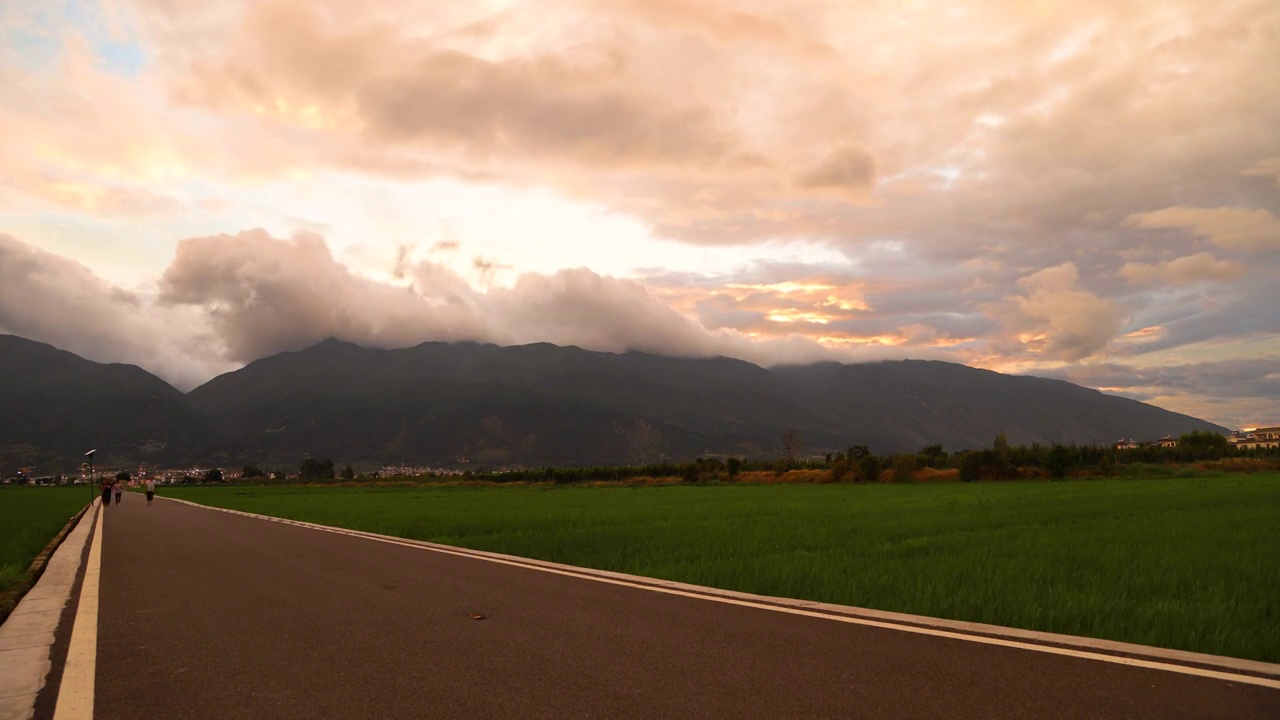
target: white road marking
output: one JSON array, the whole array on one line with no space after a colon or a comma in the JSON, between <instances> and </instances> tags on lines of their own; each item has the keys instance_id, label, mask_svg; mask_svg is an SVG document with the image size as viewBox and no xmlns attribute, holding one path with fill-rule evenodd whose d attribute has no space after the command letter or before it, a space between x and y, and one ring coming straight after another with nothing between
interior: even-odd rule
<instances>
[{"instance_id":1,"label":"white road marking","mask_svg":"<svg viewBox=\"0 0 1280 720\"><path fill-rule=\"evenodd\" d=\"M96 522L65 664L55 709L54 720L77 720L92 719L94 711L98 622L98 607L102 541L104 526L103 506L98 505Z\"/></svg>"},{"instance_id":2,"label":"white road marking","mask_svg":"<svg viewBox=\"0 0 1280 720\"><path fill-rule=\"evenodd\" d=\"M984 636L814 611L798 608L695 592L590 574L590 569L568 570L482 554L478 551L467 551L377 534L205 505L175 498L165 498L195 507L349 536L362 538L384 543L501 564L602 583L744 607L930 636L1044 653L1254 685L1280 690L1280 680L1182 665Z\"/></svg>"}]
</instances>

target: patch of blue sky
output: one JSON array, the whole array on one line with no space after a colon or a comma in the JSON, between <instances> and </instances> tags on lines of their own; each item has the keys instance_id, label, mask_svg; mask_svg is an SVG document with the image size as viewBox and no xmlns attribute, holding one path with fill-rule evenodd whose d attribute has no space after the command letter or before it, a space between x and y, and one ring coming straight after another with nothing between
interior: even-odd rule
<instances>
[{"instance_id":1,"label":"patch of blue sky","mask_svg":"<svg viewBox=\"0 0 1280 720\"><path fill-rule=\"evenodd\" d=\"M69 24L82 34L98 61L101 68L110 73L132 77L137 75L147 64L148 58L144 49L125 28L117 32L124 37L117 37L107 26L98 0L67 0L64 5L64 17Z\"/></svg>"},{"instance_id":2,"label":"patch of blue sky","mask_svg":"<svg viewBox=\"0 0 1280 720\"><path fill-rule=\"evenodd\" d=\"M50 67L56 62L61 50L60 41L55 37L46 34L34 33L19 29L8 29L2 35L5 55L10 56L25 69L33 70Z\"/></svg>"},{"instance_id":3,"label":"patch of blue sky","mask_svg":"<svg viewBox=\"0 0 1280 720\"><path fill-rule=\"evenodd\" d=\"M94 46L95 53L105 70L114 74L124 75L132 77L137 75L147 63L147 56L141 47L135 43L118 43L111 40Z\"/></svg>"}]
</instances>

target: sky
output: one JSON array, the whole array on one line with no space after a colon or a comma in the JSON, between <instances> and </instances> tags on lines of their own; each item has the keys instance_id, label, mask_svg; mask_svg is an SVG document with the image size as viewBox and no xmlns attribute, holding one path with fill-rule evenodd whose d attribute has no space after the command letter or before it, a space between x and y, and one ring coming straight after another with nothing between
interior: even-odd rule
<instances>
[{"instance_id":1,"label":"sky","mask_svg":"<svg viewBox=\"0 0 1280 720\"><path fill-rule=\"evenodd\" d=\"M137 363L185 390L255 359L334 338L382 348L445 340L575 345L594 350L737 357L761 364L925 358L1068 380L1237 428L1280 423L1280 5L1272 0L937 0L498 0L464 1L230 0L0 0L0 331L50 343L97 361Z\"/></svg>"}]
</instances>

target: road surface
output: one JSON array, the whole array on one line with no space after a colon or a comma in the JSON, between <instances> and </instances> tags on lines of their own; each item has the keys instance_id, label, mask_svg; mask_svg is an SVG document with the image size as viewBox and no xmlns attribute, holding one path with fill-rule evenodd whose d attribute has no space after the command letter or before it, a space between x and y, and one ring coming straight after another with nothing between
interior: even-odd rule
<instances>
[{"instance_id":1,"label":"road surface","mask_svg":"<svg viewBox=\"0 0 1280 720\"><path fill-rule=\"evenodd\" d=\"M1257 685L848 623L647 590L282 524L158 499L150 508L138 494L104 510L94 708L97 718L1177 718L1279 718L1280 690Z\"/></svg>"}]
</instances>

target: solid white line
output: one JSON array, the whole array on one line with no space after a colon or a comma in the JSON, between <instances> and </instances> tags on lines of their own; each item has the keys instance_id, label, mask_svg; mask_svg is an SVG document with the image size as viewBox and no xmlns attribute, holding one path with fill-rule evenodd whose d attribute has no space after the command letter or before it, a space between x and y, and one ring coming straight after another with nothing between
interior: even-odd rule
<instances>
[{"instance_id":1,"label":"solid white line","mask_svg":"<svg viewBox=\"0 0 1280 720\"><path fill-rule=\"evenodd\" d=\"M104 515L102 507L99 503L94 532L73 626L72 634L54 713L54 720L82 720L93 718L94 708L98 623L99 588Z\"/></svg>"},{"instance_id":2,"label":"solid white line","mask_svg":"<svg viewBox=\"0 0 1280 720\"><path fill-rule=\"evenodd\" d=\"M937 637L1084 659L1280 689L1280 680L1174 664L990 637L813 611L797 608L688 591L555 568L478 554L371 533L205 505L175 498L168 499L201 508L344 535L362 538L384 543L507 565L597 582L744 607Z\"/></svg>"}]
</instances>

